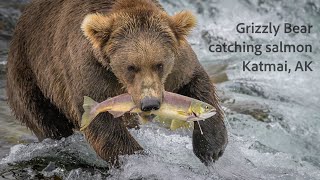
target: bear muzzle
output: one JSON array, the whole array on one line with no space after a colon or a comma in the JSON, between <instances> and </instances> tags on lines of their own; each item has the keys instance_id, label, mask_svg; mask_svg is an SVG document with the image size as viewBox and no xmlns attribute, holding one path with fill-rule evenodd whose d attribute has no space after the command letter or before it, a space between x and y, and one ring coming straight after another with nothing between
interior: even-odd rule
<instances>
[{"instance_id":1,"label":"bear muzzle","mask_svg":"<svg viewBox=\"0 0 320 180\"><path fill-rule=\"evenodd\" d=\"M145 112L147 112L153 110L158 110L160 107L160 100L158 98L152 97L146 97L142 99L140 105L141 103L141 110Z\"/></svg>"}]
</instances>

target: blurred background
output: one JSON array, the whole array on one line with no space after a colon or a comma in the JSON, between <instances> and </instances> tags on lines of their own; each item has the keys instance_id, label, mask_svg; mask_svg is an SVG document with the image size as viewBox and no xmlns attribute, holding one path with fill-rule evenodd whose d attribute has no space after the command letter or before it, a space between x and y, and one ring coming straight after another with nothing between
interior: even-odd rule
<instances>
[{"instance_id":1,"label":"blurred background","mask_svg":"<svg viewBox=\"0 0 320 180\"><path fill-rule=\"evenodd\" d=\"M229 133L229 143L224 156L212 166L206 168L192 153L191 131L184 129L172 132L160 124L152 123L141 126L141 130L130 130L132 134L144 148L146 153L142 155L122 156L123 165L119 169L108 168L107 164L96 156L93 150L88 145L82 135L78 133L68 138L57 141L48 139L39 143L31 132L14 119L7 105L7 99L5 91L6 81L5 76L8 47L16 22L28 0L0 0L0 7L0 178L13 179L33 179L46 177L60 179L102 179L106 178L115 179L320 179L320 55L319 51L320 9L320 0L314 0L174 0L159 0L170 15L185 9L193 11L198 19L198 24L196 28L188 39L199 59L211 77L212 82L216 84L222 104L226 114L226 123ZM276 44L280 41L290 43L313 44L313 53L265 53L260 56L256 56L252 53L211 53L208 49L210 44L231 43L235 41L248 43L271 44ZM313 28L310 34L285 34L281 32L275 37L271 34L237 34L234 27L240 22L260 24L265 24L271 22L275 25L286 22L299 25L312 24ZM293 66L299 61L313 61L313 72L296 72L289 74L285 72L242 72L242 63L245 59L255 62L273 62L288 61L289 65Z\"/></svg>"}]
</instances>

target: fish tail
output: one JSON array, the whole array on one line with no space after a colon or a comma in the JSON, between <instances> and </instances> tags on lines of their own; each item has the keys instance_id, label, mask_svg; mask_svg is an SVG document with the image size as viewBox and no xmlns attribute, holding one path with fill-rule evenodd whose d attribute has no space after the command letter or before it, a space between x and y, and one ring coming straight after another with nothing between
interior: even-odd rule
<instances>
[{"instance_id":1,"label":"fish tail","mask_svg":"<svg viewBox=\"0 0 320 180\"><path fill-rule=\"evenodd\" d=\"M81 126L80 131L82 131L89 126L89 125L94 117L91 113L92 108L96 106L98 103L91 98L87 96L84 96L84 101L83 106L84 112L82 116L81 122Z\"/></svg>"}]
</instances>

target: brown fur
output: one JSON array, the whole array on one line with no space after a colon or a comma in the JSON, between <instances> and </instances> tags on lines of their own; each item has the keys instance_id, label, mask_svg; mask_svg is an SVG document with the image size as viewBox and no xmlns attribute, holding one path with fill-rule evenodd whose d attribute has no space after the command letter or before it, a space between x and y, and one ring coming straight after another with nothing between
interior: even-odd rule
<instances>
[{"instance_id":1,"label":"brown fur","mask_svg":"<svg viewBox=\"0 0 320 180\"><path fill-rule=\"evenodd\" d=\"M156 0L120 0L116 2L111 0L94 0L90 1L72 0L35 0L26 9L18 22L10 48L8 63L8 91L9 103L16 117L34 132L40 140L46 138L53 138L57 139L71 135L74 129L78 131L81 119L83 96L89 96L98 101L102 101L108 98L128 91L133 97L135 103L139 105L141 99L148 96L156 97L161 99L163 90L175 92L205 101L214 105L218 110L217 115L201 123L205 135L201 134L196 124L193 136L194 152L204 163L208 163L222 155L227 142L227 136L222 114L214 88L185 38L195 25L195 19L190 12L185 11L169 17ZM85 131L86 138L100 156L106 160L113 161L121 154L130 154L142 149L138 143L129 134L123 121L115 119L108 113L101 113Z\"/></svg>"}]
</instances>

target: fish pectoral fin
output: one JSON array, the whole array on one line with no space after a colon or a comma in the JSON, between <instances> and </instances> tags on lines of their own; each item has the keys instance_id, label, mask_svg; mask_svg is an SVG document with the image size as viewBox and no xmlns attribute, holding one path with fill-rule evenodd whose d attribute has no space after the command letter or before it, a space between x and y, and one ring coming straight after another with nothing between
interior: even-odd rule
<instances>
[{"instance_id":1,"label":"fish pectoral fin","mask_svg":"<svg viewBox=\"0 0 320 180\"><path fill-rule=\"evenodd\" d=\"M192 122L188 122L179 120L172 120L170 127L170 129L174 131L175 130L181 128L187 128L187 129L192 127Z\"/></svg>"},{"instance_id":2,"label":"fish pectoral fin","mask_svg":"<svg viewBox=\"0 0 320 180\"><path fill-rule=\"evenodd\" d=\"M116 111L108 111L109 113L113 115L114 118L118 118L124 115L125 113L126 112Z\"/></svg>"}]
</instances>

